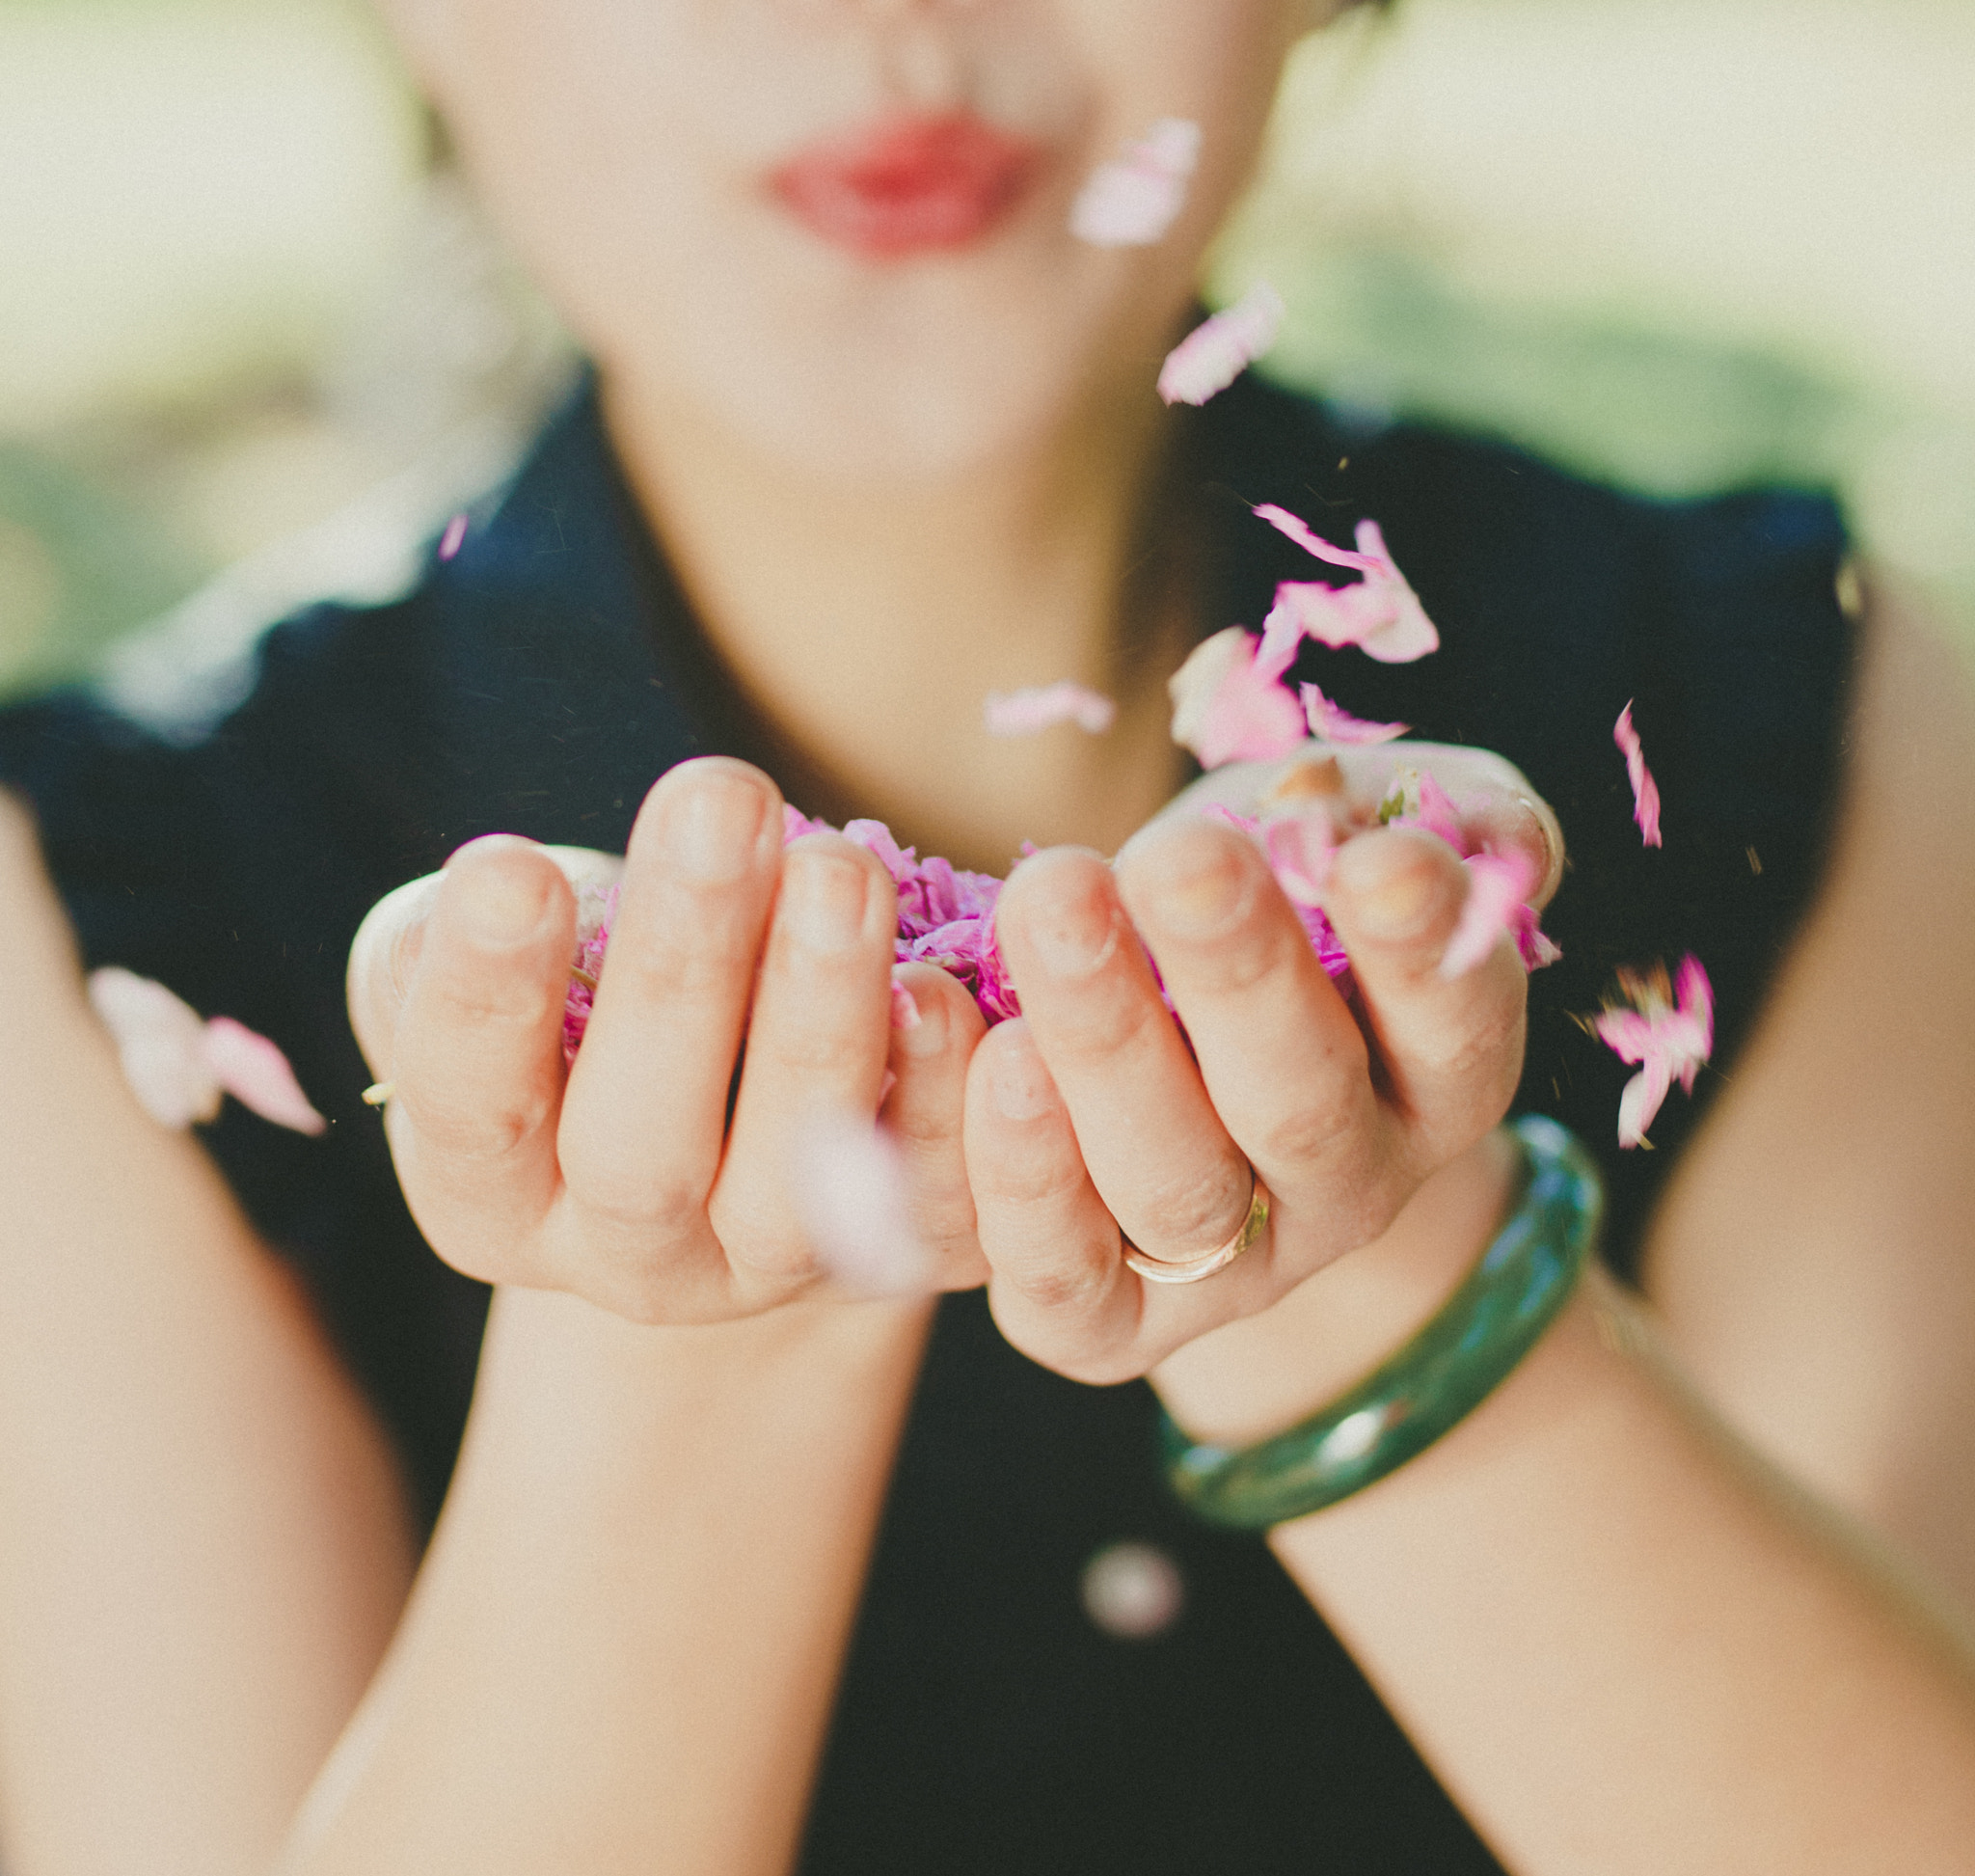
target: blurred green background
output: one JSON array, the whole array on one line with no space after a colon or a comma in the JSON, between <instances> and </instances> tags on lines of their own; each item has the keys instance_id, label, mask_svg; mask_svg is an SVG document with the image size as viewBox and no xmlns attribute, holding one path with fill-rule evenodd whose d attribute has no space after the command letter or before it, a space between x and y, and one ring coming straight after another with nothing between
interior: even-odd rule
<instances>
[{"instance_id":1,"label":"blurred green background","mask_svg":"<svg viewBox=\"0 0 1975 1876\"><path fill-rule=\"evenodd\" d=\"M1518 440L1587 472L1668 495L1778 478L1841 489L1867 539L1905 568L1975 593L1975 5L1954 0L1403 0L1390 19L1357 18L1305 45L1286 82L1265 177L1216 260L1216 294L1266 273L1292 310L1269 369L1379 417L1404 412ZM562 338L432 157L428 126L372 19L354 0L0 0L0 691L88 667L116 640L168 679L172 660L205 661L313 592L384 593L402 578L421 538L507 462L568 365Z\"/></svg>"}]
</instances>

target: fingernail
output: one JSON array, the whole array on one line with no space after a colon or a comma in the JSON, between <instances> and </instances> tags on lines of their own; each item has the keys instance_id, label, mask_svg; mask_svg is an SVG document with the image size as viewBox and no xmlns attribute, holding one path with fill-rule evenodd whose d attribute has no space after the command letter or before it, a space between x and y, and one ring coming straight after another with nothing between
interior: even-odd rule
<instances>
[{"instance_id":1,"label":"fingernail","mask_svg":"<svg viewBox=\"0 0 1975 1876\"><path fill-rule=\"evenodd\" d=\"M1034 1120L1053 1111L1058 1103L1055 1090L1045 1068L1030 1047L998 1047L989 1067L991 1090L996 1110L1007 1119L1022 1121Z\"/></svg>"},{"instance_id":2,"label":"fingernail","mask_svg":"<svg viewBox=\"0 0 1975 1876\"><path fill-rule=\"evenodd\" d=\"M688 875L712 883L740 879L753 863L768 798L761 786L737 775L715 770L699 774L674 791L664 802L661 830L663 848L669 859Z\"/></svg>"},{"instance_id":3,"label":"fingernail","mask_svg":"<svg viewBox=\"0 0 1975 1876\"><path fill-rule=\"evenodd\" d=\"M944 1048L948 1040L948 1023L946 1010L936 998L929 998L922 1003L901 985L893 984L893 1029L900 1048L906 1055L917 1058L935 1056ZM901 1019L905 1009L910 1010L909 1018Z\"/></svg>"},{"instance_id":4,"label":"fingernail","mask_svg":"<svg viewBox=\"0 0 1975 1876\"><path fill-rule=\"evenodd\" d=\"M1117 943L1116 910L1096 894L1085 893L1073 901L1025 909L1023 926L1028 941L1044 968L1059 977L1074 979L1090 976L1109 958Z\"/></svg>"},{"instance_id":5,"label":"fingernail","mask_svg":"<svg viewBox=\"0 0 1975 1876\"><path fill-rule=\"evenodd\" d=\"M819 849L791 854L784 871L777 916L784 929L805 949L824 955L839 954L854 945L861 937L866 914L870 882L867 868L852 858Z\"/></svg>"},{"instance_id":6,"label":"fingernail","mask_svg":"<svg viewBox=\"0 0 1975 1876\"><path fill-rule=\"evenodd\" d=\"M1335 871L1338 884L1350 895L1357 924L1371 937L1399 940L1420 934L1428 923L1441 890L1429 856L1408 841L1372 836L1348 843L1340 850Z\"/></svg>"},{"instance_id":7,"label":"fingernail","mask_svg":"<svg viewBox=\"0 0 1975 1876\"><path fill-rule=\"evenodd\" d=\"M1238 924L1253 902L1253 878L1220 840L1207 835L1169 836L1148 900L1154 924L1176 938L1204 940L1223 937Z\"/></svg>"},{"instance_id":8,"label":"fingernail","mask_svg":"<svg viewBox=\"0 0 1975 1876\"><path fill-rule=\"evenodd\" d=\"M466 866L456 877L455 894L466 927L475 940L490 947L512 948L532 937L543 924L549 899L548 881L536 872L491 864Z\"/></svg>"}]
</instances>

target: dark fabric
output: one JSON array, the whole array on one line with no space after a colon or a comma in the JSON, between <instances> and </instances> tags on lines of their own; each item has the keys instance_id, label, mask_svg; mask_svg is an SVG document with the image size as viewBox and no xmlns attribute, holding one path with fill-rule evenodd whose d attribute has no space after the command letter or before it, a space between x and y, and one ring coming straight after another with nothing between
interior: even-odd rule
<instances>
[{"instance_id":1,"label":"dark fabric","mask_svg":"<svg viewBox=\"0 0 1975 1876\"><path fill-rule=\"evenodd\" d=\"M261 1230L303 1272L338 1345L396 1439L428 1516L444 1495L470 1392L486 1298L429 1255L399 1201L340 998L347 943L373 900L484 830L620 849L642 793L664 768L725 738L709 658L627 496L586 389L553 425L489 523L397 605L314 611L267 635L250 700L189 748L154 740L73 693L0 713L0 777L31 797L89 964L120 963L275 1037L334 1126L326 1141L287 1135L230 1106L206 1140ZM1314 406L1246 381L1187 421L1177 459L1204 531L1213 623L1259 624L1277 579L1313 577L1310 559L1245 513L1249 503L1278 500L1339 539L1371 514L1444 633L1441 653L1408 667L1312 648L1303 670L1355 712L1506 753L1562 815L1573 868L1547 922L1566 958L1534 978L1523 1106L1556 1114L1601 1155L1613 1194L1610 1255L1627 1269L1659 1183L1733 1058L1811 890L1833 799L1850 642L1831 591L1843 539L1826 503L1771 492L1684 507L1646 503L1573 481L1513 452L1403 428L1353 440ZM884 1872L1477 1871L1495 1868L1348 1660L1257 1542L1191 1527L1165 1498L1153 1462L1149 1392L1077 1388L1010 1352L972 1295L944 1307L900 1462L811 1825L806 1872ZM1676 1094L1654 1129L1658 1153L1619 1155L1612 1134L1625 1070L1568 1020L1594 1007L1616 963L1702 956L1718 990L1721 1047L1692 1103ZM1163 1545L1188 1586L1185 1615L1156 1641L1113 1640L1081 1613L1077 1573L1095 1550L1123 1537ZM1629 698L1665 796L1666 851L1642 851L1610 725Z\"/></svg>"}]
</instances>

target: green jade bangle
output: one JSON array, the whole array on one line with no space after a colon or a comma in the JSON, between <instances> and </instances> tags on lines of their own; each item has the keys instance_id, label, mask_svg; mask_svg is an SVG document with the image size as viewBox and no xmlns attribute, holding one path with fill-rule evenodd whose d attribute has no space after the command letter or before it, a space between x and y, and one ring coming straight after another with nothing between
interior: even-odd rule
<instances>
[{"instance_id":1,"label":"green jade bangle","mask_svg":"<svg viewBox=\"0 0 1975 1876\"><path fill-rule=\"evenodd\" d=\"M1167 1415L1162 1415L1162 1446L1171 1484L1183 1505L1207 1523L1258 1531L1323 1509L1389 1475L1458 1424L1514 1370L1564 1306L1593 1248L1604 1206L1596 1164L1568 1131L1548 1118L1529 1115L1511 1126L1527 1168L1513 1210L1482 1256L1444 1306L1393 1357L1317 1415L1272 1438L1239 1449L1193 1443Z\"/></svg>"}]
</instances>

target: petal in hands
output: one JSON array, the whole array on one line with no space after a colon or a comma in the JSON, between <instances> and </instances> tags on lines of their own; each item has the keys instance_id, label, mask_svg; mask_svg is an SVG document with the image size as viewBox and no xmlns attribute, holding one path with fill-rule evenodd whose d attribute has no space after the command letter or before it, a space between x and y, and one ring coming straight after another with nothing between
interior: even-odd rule
<instances>
[{"instance_id":1,"label":"petal in hands","mask_svg":"<svg viewBox=\"0 0 1975 1876\"><path fill-rule=\"evenodd\" d=\"M1466 974L1489 957L1503 935L1516 935L1527 898L1537 883L1533 865L1520 853L1499 855L1483 853L1467 857L1468 892L1458 924L1444 952L1439 968L1442 977L1450 981Z\"/></svg>"}]
</instances>

